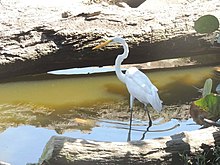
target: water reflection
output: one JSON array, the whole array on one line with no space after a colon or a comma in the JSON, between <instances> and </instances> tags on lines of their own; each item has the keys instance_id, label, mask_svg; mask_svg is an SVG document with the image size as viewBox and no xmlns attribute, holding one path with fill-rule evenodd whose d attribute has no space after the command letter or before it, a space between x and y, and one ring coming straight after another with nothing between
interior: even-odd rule
<instances>
[{"instance_id":1,"label":"water reflection","mask_svg":"<svg viewBox=\"0 0 220 165\"><path fill-rule=\"evenodd\" d=\"M61 70L57 70L48 72L48 74L61 75L66 75L81 74L88 74L99 73L112 72L116 69L114 67L110 66L106 66L104 67L93 67L77 68L65 69ZM126 70L124 69L122 68L122 70Z\"/></svg>"},{"instance_id":2,"label":"water reflection","mask_svg":"<svg viewBox=\"0 0 220 165\"><path fill-rule=\"evenodd\" d=\"M9 128L5 131L1 133L0 138L0 149L1 147L0 154L0 160L5 161L13 165L24 165L27 163L34 162L38 162L38 157L42 154L43 150L43 146L45 145L52 135L56 135L55 131L51 130L48 130L44 128L37 128L33 126L19 126L15 128Z\"/></svg>"},{"instance_id":3,"label":"water reflection","mask_svg":"<svg viewBox=\"0 0 220 165\"><path fill-rule=\"evenodd\" d=\"M23 165L29 162L37 162L39 158L43 151L44 146L50 138L50 137L54 135L59 135L55 131L42 128L37 128L33 126L19 126L15 128L10 128L3 132L0 136L0 149L1 147L0 156L0 160L4 160L14 165ZM98 121L96 128L95 126L89 133L83 133L78 130L64 133L63 136L66 136L76 138L81 138L90 140L111 141L123 141L127 138L128 126L128 122L121 122L121 124L117 121L116 125L113 120ZM162 136L166 136L174 134L177 132L195 130L201 127L197 125L190 125L194 122L191 120L185 120L181 121L173 119L168 122L161 125L154 125L151 132L148 132L146 135L147 138L157 138ZM144 130L145 127L143 121L139 120L134 120L134 124L132 136L132 140L139 140L142 136L143 132L139 130ZM174 130L163 132L152 132L162 128L168 128L178 123L181 127L178 127ZM135 131L135 129L138 130L140 131Z\"/></svg>"}]
</instances>

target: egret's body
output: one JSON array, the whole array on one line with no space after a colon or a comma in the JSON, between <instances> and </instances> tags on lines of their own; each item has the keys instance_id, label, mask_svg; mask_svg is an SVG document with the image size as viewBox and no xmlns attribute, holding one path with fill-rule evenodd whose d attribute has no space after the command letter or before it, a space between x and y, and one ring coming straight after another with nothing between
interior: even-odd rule
<instances>
[{"instance_id":1,"label":"egret's body","mask_svg":"<svg viewBox=\"0 0 220 165\"><path fill-rule=\"evenodd\" d=\"M129 49L127 44L124 39L123 39L119 37L114 37L113 39L109 40L104 43L97 46L93 49L97 49L102 47L106 45L111 42L115 42L120 43L123 45L124 52L120 55L118 55L115 61L115 71L117 76L119 80L126 84L126 86L130 94L130 113L131 111L130 125L131 127L132 117L133 105L134 99L136 99L143 103L146 109L147 104L149 104L159 113L162 109L162 102L159 97L158 93L158 89L153 85L149 79L143 72L139 71L136 67L132 67L127 70L126 70L125 74L122 72L120 67L123 60L127 58L128 57ZM149 128L152 124L150 117L148 110L149 124Z\"/></svg>"},{"instance_id":2,"label":"egret's body","mask_svg":"<svg viewBox=\"0 0 220 165\"><path fill-rule=\"evenodd\" d=\"M162 108L162 105L159 97L157 92L158 90L151 82L147 76L136 68L134 67L132 67L127 70L125 74L125 83L128 90L131 96L134 100L135 98L138 100L146 106L150 103L154 109L160 112Z\"/></svg>"}]
</instances>

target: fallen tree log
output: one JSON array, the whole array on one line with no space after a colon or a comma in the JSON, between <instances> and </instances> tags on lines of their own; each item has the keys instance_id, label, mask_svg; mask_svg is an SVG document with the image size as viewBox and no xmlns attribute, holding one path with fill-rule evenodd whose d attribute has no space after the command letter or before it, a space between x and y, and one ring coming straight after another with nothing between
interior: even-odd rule
<instances>
[{"instance_id":1,"label":"fallen tree log","mask_svg":"<svg viewBox=\"0 0 220 165\"><path fill-rule=\"evenodd\" d=\"M113 65L116 55L121 52L121 48L116 45L110 46L104 51L92 51L91 48L102 41L104 37L108 37L118 35L123 36L127 41L131 49L129 57L124 63L141 63L163 59L179 57L189 57L202 54L219 54L219 48L213 47L210 41L212 38L205 35L197 34L193 28L195 20L206 13L211 13L220 19L220 7L217 0L188 2L187 0L173 0L171 3L163 0L157 0L157 3L148 0L137 8L121 7L112 5L90 4L90 5L69 0L64 3L48 3L45 1L34 1L28 2L9 0L1 0L0 13L1 17L0 26L0 78L4 78L27 74L44 73L51 70L78 67L98 66Z\"/></svg>"},{"instance_id":2,"label":"fallen tree log","mask_svg":"<svg viewBox=\"0 0 220 165\"><path fill-rule=\"evenodd\" d=\"M160 138L141 141L121 142L102 142L71 138L67 137L54 136L50 139L45 148L41 158L39 162L40 165L46 165L51 164L55 165L92 164L159 164L180 164L180 159L179 154L187 152L188 153L196 154L200 152L205 148L214 146L220 144L220 131L218 127L214 127L207 128L190 132L185 132L168 137L164 137Z\"/></svg>"}]
</instances>

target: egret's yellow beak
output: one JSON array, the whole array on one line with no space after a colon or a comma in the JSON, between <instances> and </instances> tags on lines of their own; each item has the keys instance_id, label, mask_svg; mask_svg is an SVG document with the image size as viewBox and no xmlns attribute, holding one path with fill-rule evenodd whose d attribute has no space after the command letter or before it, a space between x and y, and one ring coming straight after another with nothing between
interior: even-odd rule
<instances>
[{"instance_id":1,"label":"egret's yellow beak","mask_svg":"<svg viewBox=\"0 0 220 165\"><path fill-rule=\"evenodd\" d=\"M93 48L92 49L92 50L99 49L105 46L109 43L113 41L112 40L108 40L100 44Z\"/></svg>"}]
</instances>

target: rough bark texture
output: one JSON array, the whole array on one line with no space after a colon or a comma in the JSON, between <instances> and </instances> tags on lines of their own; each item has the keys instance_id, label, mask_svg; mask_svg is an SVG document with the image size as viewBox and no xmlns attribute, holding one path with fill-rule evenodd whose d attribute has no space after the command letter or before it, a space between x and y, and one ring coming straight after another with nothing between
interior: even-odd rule
<instances>
[{"instance_id":1,"label":"rough bark texture","mask_svg":"<svg viewBox=\"0 0 220 165\"><path fill-rule=\"evenodd\" d=\"M80 1L81 0L49 3L45 1L24 1L2 0L2 5L0 5L0 15L1 19L0 24L0 78L10 77L20 75L45 72L50 70L74 67L99 66L114 64L115 57L122 49L116 45L110 46L104 51L92 51L91 48L103 40L103 37L107 37L119 35L125 37L131 49L129 57L124 63L140 63L170 58L190 56L205 54L219 54L219 48L213 47L210 42L210 37L198 34L193 30L194 21L206 13L213 14L220 19L220 7L218 0L213 0L207 1L199 0L190 2L186 0L175 0L171 1L159 0L155 1L147 0L137 8L121 7L113 5L99 4L85 4Z\"/></svg>"},{"instance_id":2,"label":"rough bark texture","mask_svg":"<svg viewBox=\"0 0 220 165\"><path fill-rule=\"evenodd\" d=\"M52 137L46 146L42 155L40 162L40 164L66 165L71 164L159 164L180 164L180 160L178 160L178 153L182 153L185 152L195 154L202 151L205 148L220 144L220 135L219 128L215 127L208 128L190 132L185 132L168 137L164 137L157 139L146 140L142 141L122 142L101 142L78 139L71 138L65 137L60 137L56 136Z\"/></svg>"}]
</instances>

